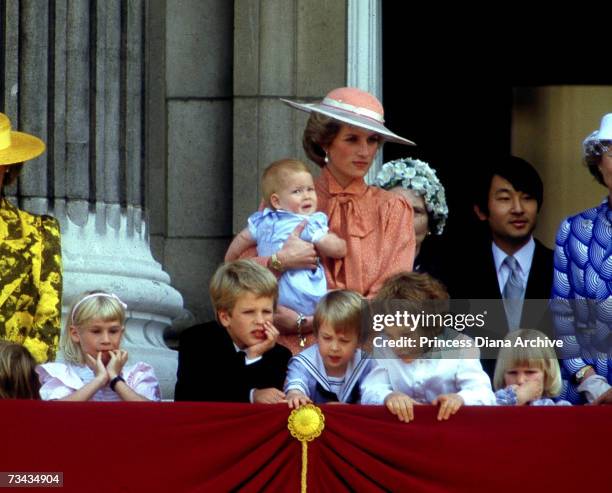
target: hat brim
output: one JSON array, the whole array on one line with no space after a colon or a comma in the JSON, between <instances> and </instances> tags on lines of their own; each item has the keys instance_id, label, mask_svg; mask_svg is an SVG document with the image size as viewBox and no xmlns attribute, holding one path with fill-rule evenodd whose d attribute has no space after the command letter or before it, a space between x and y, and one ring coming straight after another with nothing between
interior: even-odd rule
<instances>
[{"instance_id":1,"label":"hat brim","mask_svg":"<svg viewBox=\"0 0 612 493\"><path fill-rule=\"evenodd\" d=\"M11 131L11 145L5 149L0 149L0 165L9 165L21 163L35 158L39 156L44 152L46 147L43 141L36 137L26 133L14 131Z\"/></svg>"},{"instance_id":2,"label":"hat brim","mask_svg":"<svg viewBox=\"0 0 612 493\"><path fill-rule=\"evenodd\" d=\"M319 103L299 103L289 100L280 98L284 103L296 109L310 113L315 112L319 113L346 124L372 131L382 136L384 140L401 144L415 146L415 143L392 132L381 123L371 118L363 116L338 108L322 105Z\"/></svg>"}]
</instances>

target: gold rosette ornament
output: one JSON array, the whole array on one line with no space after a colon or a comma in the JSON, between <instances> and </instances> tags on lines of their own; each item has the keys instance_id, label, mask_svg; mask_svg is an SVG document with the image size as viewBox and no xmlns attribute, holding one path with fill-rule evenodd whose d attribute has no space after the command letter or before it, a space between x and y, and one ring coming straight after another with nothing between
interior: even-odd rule
<instances>
[{"instance_id":1,"label":"gold rosette ornament","mask_svg":"<svg viewBox=\"0 0 612 493\"><path fill-rule=\"evenodd\" d=\"M320 436L324 428L325 419L321 409L311 404L307 404L297 409L292 411L288 419L288 427L290 434L302 443L302 461L301 484L301 492L305 493L307 489L307 443Z\"/></svg>"}]
</instances>

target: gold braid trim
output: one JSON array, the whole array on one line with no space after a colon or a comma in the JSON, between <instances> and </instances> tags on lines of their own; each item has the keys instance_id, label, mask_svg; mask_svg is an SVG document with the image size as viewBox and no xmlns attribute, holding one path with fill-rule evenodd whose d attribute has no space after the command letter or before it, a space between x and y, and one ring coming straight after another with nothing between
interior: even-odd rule
<instances>
[{"instance_id":1,"label":"gold braid trim","mask_svg":"<svg viewBox=\"0 0 612 493\"><path fill-rule=\"evenodd\" d=\"M301 483L301 492L306 493L307 489L307 463L308 455L307 443L320 436L324 428L325 419L321 409L311 404L307 404L297 409L292 411L288 419L288 427L290 434L302 443L302 460Z\"/></svg>"}]
</instances>

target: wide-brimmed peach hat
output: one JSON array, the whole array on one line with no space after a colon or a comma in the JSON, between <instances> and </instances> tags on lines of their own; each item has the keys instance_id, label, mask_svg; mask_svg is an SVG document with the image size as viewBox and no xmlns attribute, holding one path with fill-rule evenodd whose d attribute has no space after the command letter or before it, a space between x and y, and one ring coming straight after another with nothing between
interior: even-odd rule
<instances>
[{"instance_id":1,"label":"wide-brimmed peach hat","mask_svg":"<svg viewBox=\"0 0 612 493\"><path fill-rule=\"evenodd\" d=\"M382 136L385 140L407 145L416 145L415 143L392 132L384 126L384 110L382 105L376 97L365 91L350 87L343 87L332 90L320 103L302 103L280 98L283 102L294 108L307 112L316 112L350 125L366 129L377 133Z\"/></svg>"},{"instance_id":2,"label":"wide-brimmed peach hat","mask_svg":"<svg viewBox=\"0 0 612 493\"><path fill-rule=\"evenodd\" d=\"M10 119L4 114L0 112L0 165L20 164L26 161L37 157L45 151L45 144L41 139L29 134L12 130Z\"/></svg>"}]
</instances>

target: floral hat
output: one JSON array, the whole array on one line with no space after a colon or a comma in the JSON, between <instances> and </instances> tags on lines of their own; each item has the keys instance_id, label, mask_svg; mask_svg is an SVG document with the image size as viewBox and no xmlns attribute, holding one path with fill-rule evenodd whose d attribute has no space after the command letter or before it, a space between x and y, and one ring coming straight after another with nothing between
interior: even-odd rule
<instances>
[{"instance_id":1,"label":"floral hat","mask_svg":"<svg viewBox=\"0 0 612 493\"><path fill-rule=\"evenodd\" d=\"M413 191L423 197L430 219L433 232L438 235L442 234L448 217L448 209L446 201L445 190L436 173L427 162L407 157L401 159L390 161L384 164L375 179L375 185L388 190L397 186Z\"/></svg>"},{"instance_id":2,"label":"floral hat","mask_svg":"<svg viewBox=\"0 0 612 493\"><path fill-rule=\"evenodd\" d=\"M585 155L595 155L600 156L608 151L612 147L610 143L612 140L612 113L605 114L601 121L600 129L593 132L583 141L583 150Z\"/></svg>"},{"instance_id":3,"label":"floral hat","mask_svg":"<svg viewBox=\"0 0 612 493\"><path fill-rule=\"evenodd\" d=\"M316 112L341 122L378 133L385 140L407 145L416 145L415 143L394 133L385 126L383 106L377 98L368 92L353 87L344 87L335 89L328 93L322 101L317 103L302 103L280 98L283 102L292 107L309 113Z\"/></svg>"}]
</instances>

